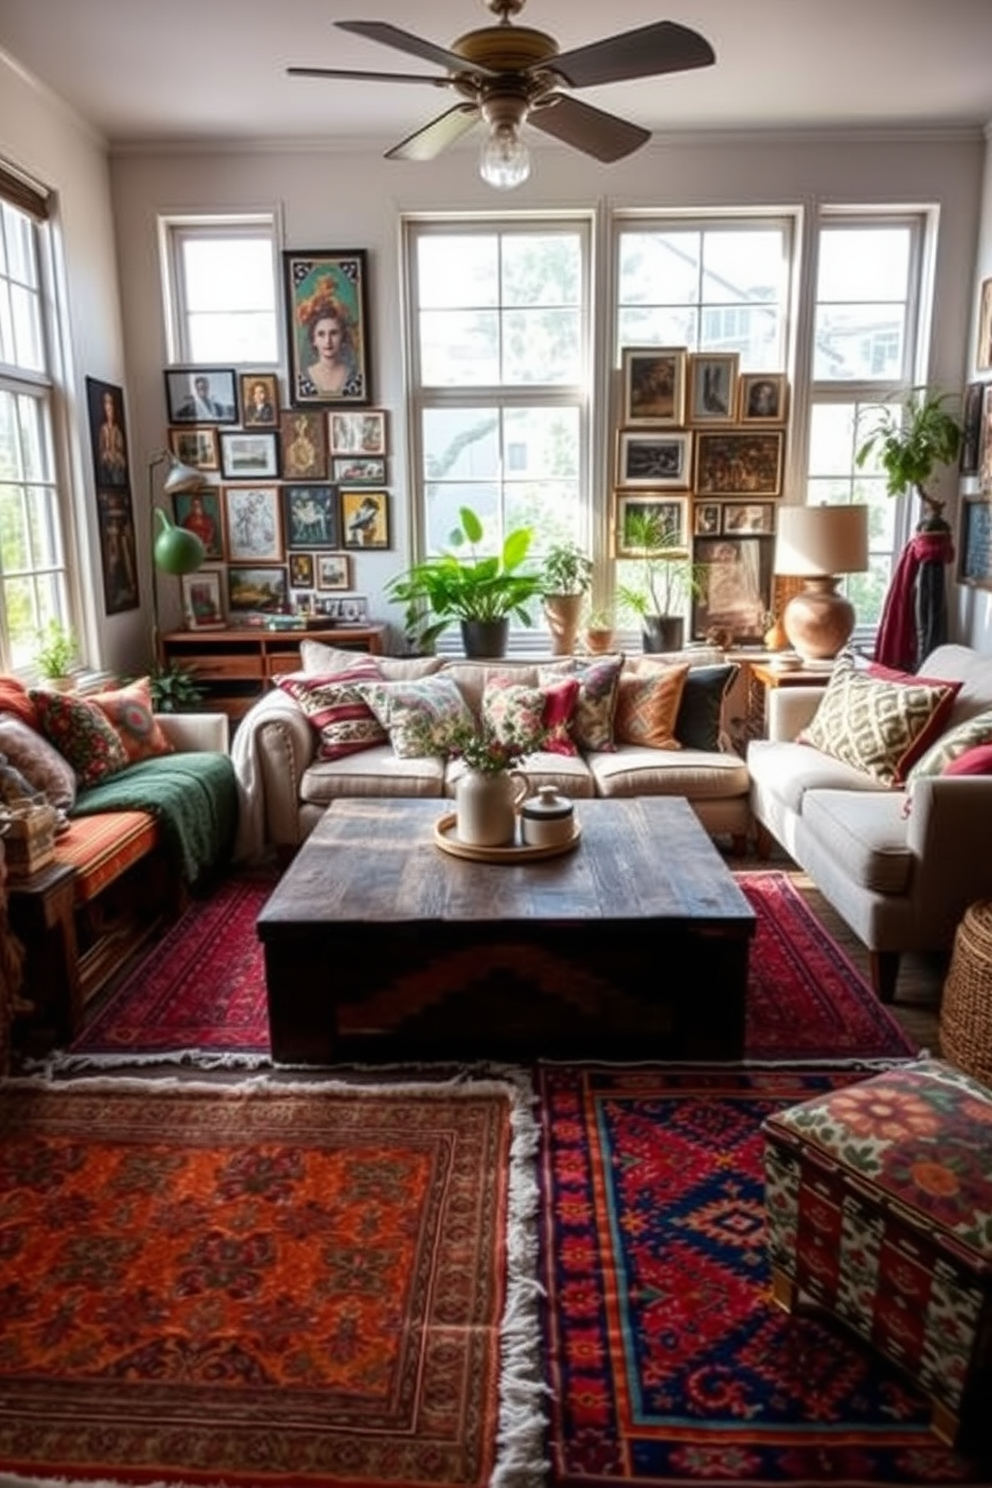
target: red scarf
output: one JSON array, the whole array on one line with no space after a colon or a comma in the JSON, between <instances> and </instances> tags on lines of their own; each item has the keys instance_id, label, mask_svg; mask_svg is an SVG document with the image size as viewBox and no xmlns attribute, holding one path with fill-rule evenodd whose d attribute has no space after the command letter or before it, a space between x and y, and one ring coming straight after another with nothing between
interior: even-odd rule
<instances>
[{"instance_id":1,"label":"red scarf","mask_svg":"<svg viewBox=\"0 0 992 1488\"><path fill-rule=\"evenodd\" d=\"M876 639L874 661L913 673L920 659L917 655L916 596L916 582L921 565L927 562L947 563L953 561L954 553L951 532L943 531L918 532L906 545L898 561L885 601Z\"/></svg>"}]
</instances>

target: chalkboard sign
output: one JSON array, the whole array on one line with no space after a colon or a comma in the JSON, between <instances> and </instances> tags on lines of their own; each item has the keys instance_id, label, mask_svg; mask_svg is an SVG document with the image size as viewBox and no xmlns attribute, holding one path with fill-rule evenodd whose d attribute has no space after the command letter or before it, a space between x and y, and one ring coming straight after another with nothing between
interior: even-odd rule
<instances>
[{"instance_id":1,"label":"chalkboard sign","mask_svg":"<svg viewBox=\"0 0 992 1488\"><path fill-rule=\"evenodd\" d=\"M959 581L973 586L992 589L992 503L988 500L965 497L961 505L961 531L959 547Z\"/></svg>"}]
</instances>

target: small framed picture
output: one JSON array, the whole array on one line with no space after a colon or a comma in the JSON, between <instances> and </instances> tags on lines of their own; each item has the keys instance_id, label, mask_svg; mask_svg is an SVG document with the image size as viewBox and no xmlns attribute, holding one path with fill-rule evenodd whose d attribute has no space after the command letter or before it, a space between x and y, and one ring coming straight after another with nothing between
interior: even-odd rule
<instances>
[{"instance_id":1,"label":"small framed picture","mask_svg":"<svg viewBox=\"0 0 992 1488\"><path fill-rule=\"evenodd\" d=\"M279 424L279 393L277 376L272 373L241 373L239 378L242 425L247 428L277 428Z\"/></svg>"},{"instance_id":2,"label":"small framed picture","mask_svg":"<svg viewBox=\"0 0 992 1488\"><path fill-rule=\"evenodd\" d=\"M739 353L701 352L689 356L689 372L688 421L695 424L732 423L736 420Z\"/></svg>"},{"instance_id":3,"label":"small framed picture","mask_svg":"<svg viewBox=\"0 0 992 1488\"><path fill-rule=\"evenodd\" d=\"M227 569L228 589L228 607L231 614L244 614L252 611L270 614L282 612L288 603L287 571L285 567L261 566L241 566L229 565Z\"/></svg>"},{"instance_id":4,"label":"small framed picture","mask_svg":"<svg viewBox=\"0 0 992 1488\"><path fill-rule=\"evenodd\" d=\"M341 547L338 487L330 484L303 484L283 486L284 525L287 548L333 549Z\"/></svg>"},{"instance_id":5,"label":"small framed picture","mask_svg":"<svg viewBox=\"0 0 992 1488\"><path fill-rule=\"evenodd\" d=\"M203 542L207 559L220 560L224 559L222 518L219 487L204 485L195 491L187 493L178 493L173 496L173 511L176 524L194 533Z\"/></svg>"},{"instance_id":6,"label":"small framed picture","mask_svg":"<svg viewBox=\"0 0 992 1488\"><path fill-rule=\"evenodd\" d=\"M645 424L678 426L684 423L686 355L685 348L646 347L640 348L624 347L621 356L623 399L622 422L629 425Z\"/></svg>"},{"instance_id":7,"label":"small framed picture","mask_svg":"<svg viewBox=\"0 0 992 1488\"><path fill-rule=\"evenodd\" d=\"M283 548L277 486L223 486L226 535L226 555L229 562L276 562L283 558Z\"/></svg>"},{"instance_id":8,"label":"small framed picture","mask_svg":"<svg viewBox=\"0 0 992 1488\"><path fill-rule=\"evenodd\" d=\"M615 540L615 557L620 558L642 558L659 555L684 556L688 549L687 518L688 499L684 498L629 496L617 493ZM645 546L645 528L661 540L655 545Z\"/></svg>"},{"instance_id":9,"label":"small framed picture","mask_svg":"<svg viewBox=\"0 0 992 1488\"><path fill-rule=\"evenodd\" d=\"M721 528L721 503L701 503L697 502L694 507L694 513L693 530L695 535L703 536L710 535L719 535Z\"/></svg>"},{"instance_id":10,"label":"small framed picture","mask_svg":"<svg viewBox=\"0 0 992 1488\"><path fill-rule=\"evenodd\" d=\"M329 414L331 455L385 456L386 452L386 411L373 409L362 412L333 412Z\"/></svg>"},{"instance_id":11,"label":"small framed picture","mask_svg":"<svg viewBox=\"0 0 992 1488\"><path fill-rule=\"evenodd\" d=\"M383 491L354 491L342 490L341 495L341 510L344 535L343 547L355 549L386 548L390 546L388 495Z\"/></svg>"},{"instance_id":12,"label":"small framed picture","mask_svg":"<svg viewBox=\"0 0 992 1488\"><path fill-rule=\"evenodd\" d=\"M294 590L312 590L315 585L315 570L313 554L292 552L288 554L289 578L290 587Z\"/></svg>"},{"instance_id":13,"label":"small framed picture","mask_svg":"<svg viewBox=\"0 0 992 1488\"><path fill-rule=\"evenodd\" d=\"M316 586L318 590L327 591L346 590L350 588L350 560L346 554L338 553L334 554L318 554L316 560Z\"/></svg>"},{"instance_id":14,"label":"small framed picture","mask_svg":"<svg viewBox=\"0 0 992 1488\"><path fill-rule=\"evenodd\" d=\"M620 430L618 435L617 486L655 488L662 486L677 488L686 488L690 485L692 436L689 432L669 433Z\"/></svg>"},{"instance_id":15,"label":"small framed picture","mask_svg":"<svg viewBox=\"0 0 992 1488\"><path fill-rule=\"evenodd\" d=\"M787 380L784 374L761 374L742 374L740 378L739 409L739 421L743 423L785 423L787 414Z\"/></svg>"},{"instance_id":16,"label":"small framed picture","mask_svg":"<svg viewBox=\"0 0 992 1488\"><path fill-rule=\"evenodd\" d=\"M338 624L344 626L359 626L368 624L368 605L367 596L349 595L345 597L323 601L321 605L322 612Z\"/></svg>"},{"instance_id":17,"label":"small framed picture","mask_svg":"<svg viewBox=\"0 0 992 1488\"><path fill-rule=\"evenodd\" d=\"M327 478L328 466L326 421L322 413L292 411L284 413L281 418L281 434L283 465L282 472L284 479L299 480L322 480Z\"/></svg>"},{"instance_id":18,"label":"small framed picture","mask_svg":"<svg viewBox=\"0 0 992 1488\"><path fill-rule=\"evenodd\" d=\"M238 406L235 373L232 368L194 366L165 369L166 400L169 423L221 424L238 422Z\"/></svg>"},{"instance_id":19,"label":"small framed picture","mask_svg":"<svg viewBox=\"0 0 992 1488\"><path fill-rule=\"evenodd\" d=\"M277 436L273 433L234 432L222 430L220 434L221 472L226 479L256 480L277 478L279 474Z\"/></svg>"},{"instance_id":20,"label":"small framed picture","mask_svg":"<svg viewBox=\"0 0 992 1488\"><path fill-rule=\"evenodd\" d=\"M716 538L699 538L695 540L693 557L698 586L692 605L692 630L694 639L704 639L708 630L717 627L728 629L737 643L759 642L767 626L766 616L771 607L772 574L774 541L767 537L724 537Z\"/></svg>"},{"instance_id":21,"label":"small framed picture","mask_svg":"<svg viewBox=\"0 0 992 1488\"><path fill-rule=\"evenodd\" d=\"M723 514L722 531L727 534L748 535L758 534L773 535L775 531L775 516L776 506L774 502L763 501L753 503L729 502L723 503Z\"/></svg>"},{"instance_id":22,"label":"small framed picture","mask_svg":"<svg viewBox=\"0 0 992 1488\"><path fill-rule=\"evenodd\" d=\"M283 253L290 374L290 400L293 406L324 403L368 403L370 399L369 356L369 327L367 305L367 257L365 249L289 251Z\"/></svg>"},{"instance_id":23,"label":"small framed picture","mask_svg":"<svg viewBox=\"0 0 992 1488\"><path fill-rule=\"evenodd\" d=\"M992 382L983 384L978 473L983 491L987 496L992 489Z\"/></svg>"},{"instance_id":24,"label":"small framed picture","mask_svg":"<svg viewBox=\"0 0 992 1488\"><path fill-rule=\"evenodd\" d=\"M961 443L959 462L959 472L963 477L974 476L979 474L982 430L982 407L985 384L981 382L972 382L967 385L963 398Z\"/></svg>"},{"instance_id":25,"label":"small framed picture","mask_svg":"<svg viewBox=\"0 0 992 1488\"><path fill-rule=\"evenodd\" d=\"M386 480L386 459L381 457L345 457L333 458L331 474L334 480L346 485L383 485Z\"/></svg>"},{"instance_id":26,"label":"small framed picture","mask_svg":"<svg viewBox=\"0 0 992 1488\"><path fill-rule=\"evenodd\" d=\"M194 573L181 575L181 587L183 610L186 626L191 630L217 629L225 625L221 595L221 571L202 568Z\"/></svg>"},{"instance_id":27,"label":"small framed picture","mask_svg":"<svg viewBox=\"0 0 992 1488\"><path fill-rule=\"evenodd\" d=\"M86 382L89 421L93 455L95 483L98 488L114 488L129 489L129 462L122 387L87 377Z\"/></svg>"},{"instance_id":28,"label":"small framed picture","mask_svg":"<svg viewBox=\"0 0 992 1488\"><path fill-rule=\"evenodd\" d=\"M986 278L982 283L980 293L978 342L976 358L976 370L992 370L992 278Z\"/></svg>"},{"instance_id":29,"label":"small framed picture","mask_svg":"<svg viewBox=\"0 0 992 1488\"><path fill-rule=\"evenodd\" d=\"M696 438L696 463L695 492L701 496L778 496L781 491L784 432L720 432L700 431Z\"/></svg>"},{"instance_id":30,"label":"small framed picture","mask_svg":"<svg viewBox=\"0 0 992 1488\"><path fill-rule=\"evenodd\" d=\"M170 427L168 431L168 448L177 458L192 468L206 472L217 472L220 466L218 437L216 429L211 427L181 428Z\"/></svg>"},{"instance_id":31,"label":"small framed picture","mask_svg":"<svg viewBox=\"0 0 992 1488\"><path fill-rule=\"evenodd\" d=\"M992 503L987 499L965 496L960 503L958 557L958 581L966 585L983 589L992 589Z\"/></svg>"}]
</instances>

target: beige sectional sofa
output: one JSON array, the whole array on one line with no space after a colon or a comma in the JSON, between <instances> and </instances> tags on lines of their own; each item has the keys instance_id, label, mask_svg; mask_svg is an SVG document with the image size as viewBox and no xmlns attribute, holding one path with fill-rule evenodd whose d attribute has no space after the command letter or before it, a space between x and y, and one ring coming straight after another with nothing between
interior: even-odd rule
<instances>
[{"instance_id":1,"label":"beige sectional sofa","mask_svg":"<svg viewBox=\"0 0 992 1488\"><path fill-rule=\"evenodd\" d=\"M795 740L816 716L825 694L822 688L790 687L769 693L768 739L751 742L747 754L759 850L767 851L774 838L801 867L870 951L874 988L885 1001L894 999L901 952L943 952L952 946L955 929L965 909L974 901L992 896L992 774L946 773L967 767L965 757L972 749L975 769L990 763L982 738L992 736L992 658L957 644L936 648L921 664L917 678L961 683L949 713L932 743L909 769L906 784L888 784L834 754Z\"/></svg>"},{"instance_id":2,"label":"beige sectional sofa","mask_svg":"<svg viewBox=\"0 0 992 1488\"><path fill-rule=\"evenodd\" d=\"M240 834L236 855L245 862L273 852L286 857L303 842L329 804L338 797L452 797L461 763L432 756L399 759L388 741L336 759L318 758L319 735L297 701L277 685L254 704L239 725L231 748L241 792ZM620 742L615 749L568 755L543 752L529 756L522 767L534 789L550 783L574 799L665 794L687 796L706 828L714 835L730 837L734 851L743 852L750 826L748 770L742 757L731 748L726 728L726 697L737 669L718 652L700 648L673 656L623 660L627 673L647 663L689 661L692 684L683 694L683 707L694 707L694 726L686 736L711 747L648 748ZM539 663L504 660L483 662L436 658L410 659L378 657L374 659L385 681L399 681L441 673L453 679L477 719L487 681L497 672L526 687L538 683ZM307 640L301 647L306 675L331 674L356 663L355 655ZM580 664L601 658L576 658ZM557 657L541 665L561 663Z\"/></svg>"}]
</instances>

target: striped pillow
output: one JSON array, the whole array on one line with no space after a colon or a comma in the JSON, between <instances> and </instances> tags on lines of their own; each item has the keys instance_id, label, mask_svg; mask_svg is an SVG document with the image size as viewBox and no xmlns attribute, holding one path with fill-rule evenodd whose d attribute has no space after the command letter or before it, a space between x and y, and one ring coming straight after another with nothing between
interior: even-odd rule
<instances>
[{"instance_id":1,"label":"striped pillow","mask_svg":"<svg viewBox=\"0 0 992 1488\"><path fill-rule=\"evenodd\" d=\"M387 742L388 735L358 689L358 684L380 680L381 674L374 660L355 660L348 670L325 676L301 673L279 675L274 679L277 686L298 703L319 736L317 759L334 760L348 756Z\"/></svg>"}]
</instances>

